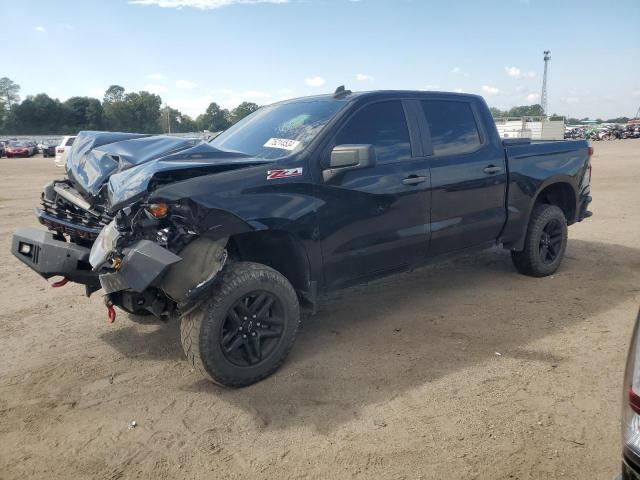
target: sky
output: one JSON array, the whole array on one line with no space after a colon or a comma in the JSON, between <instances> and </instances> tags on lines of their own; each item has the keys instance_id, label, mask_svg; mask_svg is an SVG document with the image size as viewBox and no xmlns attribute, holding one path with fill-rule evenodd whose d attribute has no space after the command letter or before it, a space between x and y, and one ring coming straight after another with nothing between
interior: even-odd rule
<instances>
[{"instance_id":1,"label":"sky","mask_svg":"<svg viewBox=\"0 0 640 480\"><path fill-rule=\"evenodd\" d=\"M2 56L0 77L7 76L20 85L22 97L43 92L62 100L74 96L102 97L108 85L121 84L128 91L146 90L160 95L168 105L192 116L202 113L212 100L229 109L246 100L263 105L287 98L331 92L342 83L350 90L407 89L458 91L483 95L491 106L502 108L539 102L544 68L542 50L551 50L548 79L549 111L570 116L600 118L634 115L640 106L640 0L619 0L609 5L597 0L101 0L0 0Z\"/></svg>"}]
</instances>

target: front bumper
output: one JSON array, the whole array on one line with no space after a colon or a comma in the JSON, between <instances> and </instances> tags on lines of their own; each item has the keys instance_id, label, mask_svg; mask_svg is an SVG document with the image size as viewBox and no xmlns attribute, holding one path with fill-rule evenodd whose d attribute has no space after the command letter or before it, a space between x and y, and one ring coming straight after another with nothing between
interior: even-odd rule
<instances>
[{"instance_id":1,"label":"front bumper","mask_svg":"<svg viewBox=\"0 0 640 480\"><path fill-rule=\"evenodd\" d=\"M124 256L120 270L112 273L104 273L99 276L100 283L106 294L112 293L124 290L130 290L140 293L160 280L171 265L182 260L179 256L149 240L140 240L130 247L123 249Z\"/></svg>"},{"instance_id":2,"label":"front bumper","mask_svg":"<svg viewBox=\"0 0 640 480\"><path fill-rule=\"evenodd\" d=\"M91 268L89 261L89 249L76 244L55 239L52 233L34 228L18 228L13 236L11 251L13 255L45 279L55 276L63 276L74 282L99 288L100 284L98 276Z\"/></svg>"}]
</instances>

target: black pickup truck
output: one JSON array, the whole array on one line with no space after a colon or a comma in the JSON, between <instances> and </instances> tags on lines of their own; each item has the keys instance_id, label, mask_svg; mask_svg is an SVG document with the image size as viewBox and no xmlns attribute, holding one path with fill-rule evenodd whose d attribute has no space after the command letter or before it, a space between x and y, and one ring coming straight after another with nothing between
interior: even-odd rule
<instances>
[{"instance_id":1,"label":"black pickup truck","mask_svg":"<svg viewBox=\"0 0 640 480\"><path fill-rule=\"evenodd\" d=\"M517 271L539 278L557 270L567 243L567 226L589 217L591 149L585 141L534 142L527 139L500 140L487 105L480 96L437 92L391 91L353 93L341 87L334 94L290 100L261 108L209 142L197 139L105 132L81 132L68 155L65 178L45 185L37 217L49 231L23 227L13 234L12 254L45 278L61 275L58 286L68 281L84 284L88 295L102 287L111 320L116 306L132 314L148 314L181 321L181 340L188 360L213 381L230 386L245 386L267 377L281 365L293 345L302 308L314 311L319 294L422 265L436 257L499 245L510 250Z\"/></svg>"}]
</instances>

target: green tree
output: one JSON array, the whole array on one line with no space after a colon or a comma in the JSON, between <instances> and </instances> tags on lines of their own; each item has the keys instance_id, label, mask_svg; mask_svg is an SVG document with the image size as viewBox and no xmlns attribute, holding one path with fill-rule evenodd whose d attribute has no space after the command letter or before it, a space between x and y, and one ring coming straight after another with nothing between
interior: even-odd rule
<instances>
[{"instance_id":1,"label":"green tree","mask_svg":"<svg viewBox=\"0 0 640 480\"><path fill-rule=\"evenodd\" d=\"M490 107L490 111L492 115L493 118L499 118L506 117L508 113L507 111L503 111L495 107Z\"/></svg>"},{"instance_id":2,"label":"green tree","mask_svg":"<svg viewBox=\"0 0 640 480\"><path fill-rule=\"evenodd\" d=\"M160 112L161 116L159 120L162 133L186 133L198 131L197 123L190 117L181 113L181 112L168 106L164 106Z\"/></svg>"},{"instance_id":3,"label":"green tree","mask_svg":"<svg viewBox=\"0 0 640 480\"><path fill-rule=\"evenodd\" d=\"M617 118L612 118L605 121L608 123L618 123L623 124L627 123L630 119L627 117L615 117Z\"/></svg>"},{"instance_id":4,"label":"green tree","mask_svg":"<svg viewBox=\"0 0 640 480\"><path fill-rule=\"evenodd\" d=\"M19 90L20 92L20 86L7 77L2 77L0 80L0 100L4 105L7 110L11 110L14 105L20 101Z\"/></svg>"},{"instance_id":5,"label":"green tree","mask_svg":"<svg viewBox=\"0 0 640 480\"><path fill-rule=\"evenodd\" d=\"M124 87L117 85L111 85L105 92L104 99L103 97L103 102L106 103L120 102L124 100L124 95L125 91Z\"/></svg>"},{"instance_id":6,"label":"green tree","mask_svg":"<svg viewBox=\"0 0 640 480\"><path fill-rule=\"evenodd\" d=\"M223 109L216 103L212 101L207 108L204 114L199 115L196 120L198 130L207 130L212 132L216 132L226 130L231 124L229 111L227 109Z\"/></svg>"},{"instance_id":7,"label":"green tree","mask_svg":"<svg viewBox=\"0 0 640 480\"><path fill-rule=\"evenodd\" d=\"M14 105L9 114L6 126L4 130L11 133L28 134L37 134L60 133L62 129L64 118L64 110L63 106L59 100L50 98L47 94L42 93L35 96L28 96L22 103Z\"/></svg>"},{"instance_id":8,"label":"green tree","mask_svg":"<svg viewBox=\"0 0 640 480\"><path fill-rule=\"evenodd\" d=\"M105 124L109 130L127 132L150 133L159 133L161 130L160 121L160 109L162 102L161 98L157 95L145 91L125 93L123 88L114 84L106 91L103 104Z\"/></svg>"},{"instance_id":9,"label":"green tree","mask_svg":"<svg viewBox=\"0 0 640 480\"><path fill-rule=\"evenodd\" d=\"M86 97L71 97L63 103L65 111L65 124L67 131L74 132L82 130L99 130L103 128L103 120L104 114L102 105L98 99Z\"/></svg>"},{"instance_id":10,"label":"green tree","mask_svg":"<svg viewBox=\"0 0 640 480\"><path fill-rule=\"evenodd\" d=\"M509 117L537 116L543 116L544 114L542 107L539 103L534 105L517 106L510 109L508 113Z\"/></svg>"},{"instance_id":11,"label":"green tree","mask_svg":"<svg viewBox=\"0 0 640 480\"><path fill-rule=\"evenodd\" d=\"M243 102L231 111L231 123L234 124L250 114L254 112L260 108L256 103L250 102Z\"/></svg>"},{"instance_id":12,"label":"green tree","mask_svg":"<svg viewBox=\"0 0 640 480\"><path fill-rule=\"evenodd\" d=\"M8 112L8 110L4 102L5 101L0 100L0 132L3 132L7 118Z\"/></svg>"}]
</instances>

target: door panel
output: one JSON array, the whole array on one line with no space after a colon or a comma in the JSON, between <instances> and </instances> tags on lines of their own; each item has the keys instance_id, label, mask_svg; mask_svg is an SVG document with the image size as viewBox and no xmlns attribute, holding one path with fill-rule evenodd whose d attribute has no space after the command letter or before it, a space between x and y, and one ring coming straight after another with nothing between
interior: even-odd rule
<instances>
[{"instance_id":1,"label":"door panel","mask_svg":"<svg viewBox=\"0 0 640 480\"><path fill-rule=\"evenodd\" d=\"M497 239L506 219L505 200L506 179L507 175L503 149L490 144L473 106L468 102L437 100L427 100L421 102L426 119L431 145L427 148L434 153L430 158L432 189L430 256L477 246Z\"/></svg>"},{"instance_id":2,"label":"door panel","mask_svg":"<svg viewBox=\"0 0 640 480\"><path fill-rule=\"evenodd\" d=\"M334 144L373 144L377 155L377 162L374 167L348 171L326 183L321 183L318 187L320 196L325 202L319 213L320 231L325 273L325 281L328 288L335 288L355 280L403 267L421 260L426 256L429 233L430 178L427 159L412 157L411 148L407 149L409 138L408 131L398 135L399 125L387 125L394 118L403 123L402 130L406 129L406 117L400 101L393 100L365 106L350 118L336 136ZM386 111L392 106L380 107L380 103L393 103L393 112ZM398 120L397 112L403 117Z\"/></svg>"}]
</instances>

